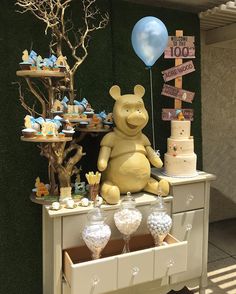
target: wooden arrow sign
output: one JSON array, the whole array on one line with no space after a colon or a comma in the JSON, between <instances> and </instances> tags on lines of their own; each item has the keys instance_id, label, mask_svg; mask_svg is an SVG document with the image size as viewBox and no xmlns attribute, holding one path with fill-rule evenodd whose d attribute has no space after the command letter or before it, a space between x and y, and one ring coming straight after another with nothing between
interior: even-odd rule
<instances>
[{"instance_id":1,"label":"wooden arrow sign","mask_svg":"<svg viewBox=\"0 0 236 294\"><path fill-rule=\"evenodd\" d=\"M172 98L181 100L182 101L192 103L192 101L196 93L188 91L183 89L168 85L169 84L164 84L163 87L161 94Z\"/></svg>"},{"instance_id":2,"label":"wooden arrow sign","mask_svg":"<svg viewBox=\"0 0 236 294\"><path fill-rule=\"evenodd\" d=\"M186 58L195 58L195 48L194 44L195 38L194 36L169 36L168 41L168 45L166 49L165 48L165 53L164 58L168 59L177 58L185 59Z\"/></svg>"},{"instance_id":3,"label":"wooden arrow sign","mask_svg":"<svg viewBox=\"0 0 236 294\"><path fill-rule=\"evenodd\" d=\"M178 118L178 114L177 109L162 109L162 120L166 121L177 120ZM181 111L183 115L185 120L188 120L193 121L194 116L194 112L193 109L181 109Z\"/></svg>"},{"instance_id":4,"label":"wooden arrow sign","mask_svg":"<svg viewBox=\"0 0 236 294\"><path fill-rule=\"evenodd\" d=\"M183 76L190 73L195 71L194 65L192 61L188 61L175 67L170 68L166 70L162 71L164 81L166 82L174 79L178 77Z\"/></svg>"}]
</instances>

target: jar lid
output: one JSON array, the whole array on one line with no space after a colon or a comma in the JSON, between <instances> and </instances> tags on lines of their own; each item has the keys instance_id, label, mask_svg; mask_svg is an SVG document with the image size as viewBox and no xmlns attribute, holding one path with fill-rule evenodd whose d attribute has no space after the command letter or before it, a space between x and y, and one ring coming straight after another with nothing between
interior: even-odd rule
<instances>
[{"instance_id":1,"label":"jar lid","mask_svg":"<svg viewBox=\"0 0 236 294\"><path fill-rule=\"evenodd\" d=\"M123 199L121 203L121 207L124 208L135 208L136 206L136 202L134 198L134 196L133 198L130 192L127 192L127 194Z\"/></svg>"},{"instance_id":2,"label":"jar lid","mask_svg":"<svg viewBox=\"0 0 236 294\"><path fill-rule=\"evenodd\" d=\"M163 200L162 196L158 196L156 202L155 200L153 209L156 211L161 212L165 212L167 211L166 206Z\"/></svg>"},{"instance_id":3,"label":"jar lid","mask_svg":"<svg viewBox=\"0 0 236 294\"><path fill-rule=\"evenodd\" d=\"M89 210L87 217L89 222L94 222L94 223L98 222L102 222L105 221L105 217L106 218L104 213L103 212L99 207L97 207L93 208L90 212Z\"/></svg>"}]
</instances>

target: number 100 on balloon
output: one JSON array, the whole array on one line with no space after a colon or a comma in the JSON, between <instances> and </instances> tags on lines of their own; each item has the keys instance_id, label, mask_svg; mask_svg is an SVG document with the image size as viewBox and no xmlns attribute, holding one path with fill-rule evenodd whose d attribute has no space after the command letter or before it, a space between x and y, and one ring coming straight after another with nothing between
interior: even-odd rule
<instances>
[{"instance_id":1,"label":"number 100 on balloon","mask_svg":"<svg viewBox=\"0 0 236 294\"><path fill-rule=\"evenodd\" d=\"M164 58L168 59L175 58L187 59L188 58L195 58L195 55L194 36L185 36L179 37L173 36L169 36L168 39L168 45L166 49L165 48L165 53Z\"/></svg>"}]
</instances>

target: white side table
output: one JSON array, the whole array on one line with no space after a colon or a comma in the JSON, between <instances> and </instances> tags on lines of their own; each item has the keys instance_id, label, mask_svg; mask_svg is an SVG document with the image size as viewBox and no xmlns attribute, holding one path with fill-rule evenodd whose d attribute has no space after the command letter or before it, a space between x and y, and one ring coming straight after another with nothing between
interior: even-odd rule
<instances>
[{"instance_id":1,"label":"white side table","mask_svg":"<svg viewBox=\"0 0 236 294\"><path fill-rule=\"evenodd\" d=\"M112 270L106 270L108 284L111 284L111 288L106 285L93 289L93 294L104 293L130 294L131 289L137 294L142 293L150 294L159 293L166 293L172 289L178 290L185 286L191 286L200 285L201 293L204 293L204 289L207 285L207 261L209 200L210 182L216 178L212 175L202 172L197 176L193 178L187 178L181 179L165 177L153 168L153 176L159 178L165 178L169 181L171 186L170 195L174 195L165 198L168 210L173 219L173 226L171 234L181 242L174 244L164 250L153 250L142 252L149 256L158 256L159 260L163 260L158 269L148 275L148 279L139 284L133 284L132 288L125 288L119 289L120 282L108 275L113 271L122 272L117 266L117 261L104 259L103 266ZM74 209L62 209L58 211L50 211L46 205L43 209L43 294L87 294L75 289L81 289L79 280L86 283L86 278L90 272L89 268L82 270L76 265L71 265L73 270L70 279L70 283L63 278L63 250L83 245L81 236L81 232L86 220L86 215L90 208L79 207ZM143 217L142 223L136 234L147 234L146 222L146 218L149 212L150 205L155 200L155 196L145 193L135 194L138 208L142 211ZM113 239L118 238L119 233L114 224L113 215L119 204L111 206L104 206L108 216L107 222L111 226ZM174 267L165 275L164 262L172 258L172 255L176 261L170 265ZM142 254L131 254L132 261L140 260L144 260ZM186 261L187 270L183 272L185 256L188 257ZM121 264L122 257L118 256L116 260ZM158 279L155 279L155 272L162 273L158 275ZM77 271L80 274L79 279L76 275ZM119 280L118 273L115 277ZM182 262L180 256L183 255ZM112 289L110 292L106 289Z\"/></svg>"}]
</instances>

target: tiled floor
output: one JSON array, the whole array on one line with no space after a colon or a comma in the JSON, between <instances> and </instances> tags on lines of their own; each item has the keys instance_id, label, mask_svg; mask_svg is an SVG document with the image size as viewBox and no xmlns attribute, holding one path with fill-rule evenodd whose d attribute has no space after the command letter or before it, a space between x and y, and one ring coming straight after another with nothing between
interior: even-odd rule
<instances>
[{"instance_id":1,"label":"tiled floor","mask_svg":"<svg viewBox=\"0 0 236 294\"><path fill-rule=\"evenodd\" d=\"M210 224L209 233L209 243L208 266L208 278L209 280L207 289L205 294L236 294L236 219L231 219ZM195 294L199 293L197 289L192 289Z\"/></svg>"}]
</instances>

